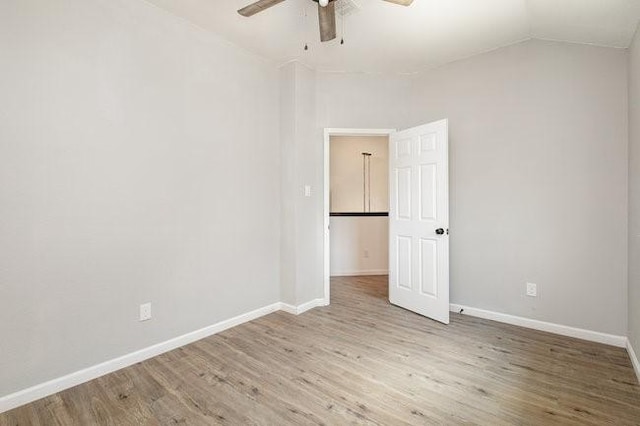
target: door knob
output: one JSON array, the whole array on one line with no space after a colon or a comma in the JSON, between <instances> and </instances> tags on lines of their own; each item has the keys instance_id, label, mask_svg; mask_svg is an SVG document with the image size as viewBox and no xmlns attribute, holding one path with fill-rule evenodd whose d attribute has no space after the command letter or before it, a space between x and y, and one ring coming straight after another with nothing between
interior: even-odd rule
<instances>
[{"instance_id":1,"label":"door knob","mask_svg":"<svg viewBox=\"0 0 640 426\"><path fill-rule=\"evenodd\" d=\"M443 228L439 228L435 230L435 233L438 235L442 235L446 232L445 231Z\"/></svg>"}]
</instances>

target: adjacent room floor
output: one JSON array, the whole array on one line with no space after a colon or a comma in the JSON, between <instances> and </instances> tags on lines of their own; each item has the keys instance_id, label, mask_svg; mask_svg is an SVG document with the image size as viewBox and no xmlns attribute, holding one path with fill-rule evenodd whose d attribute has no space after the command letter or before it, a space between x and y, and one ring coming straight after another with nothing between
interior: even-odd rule
<instances>
[{"instance_id":1,"label":"adjacent room floor","mask_svg":"<svg viewBox=\"0 0 640 426\"><path fill-rule=\"evenodd\" d=\"M99 424L103 425L234 424L284 425L289 424L462 424L640 424L640 388L625 350L455 314L448 327L391 305L387 301L387 276L332 278L332 305L297 316L275 313L1 415L0 425Z\"/></svg>"}]
</instances>

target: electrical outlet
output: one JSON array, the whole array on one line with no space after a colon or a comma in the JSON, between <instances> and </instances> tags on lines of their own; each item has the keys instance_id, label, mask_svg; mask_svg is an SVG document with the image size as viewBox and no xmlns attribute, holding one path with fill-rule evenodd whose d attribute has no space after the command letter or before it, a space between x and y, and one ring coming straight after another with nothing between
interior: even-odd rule
<instances>
[{"instance_id":1,"label":"electrical outlet","mask_svg":"<svg viewBox=\"0 0 640 426\"><path fill-rule=\"evenodd\" d=\"M526 283L526 295L530 297L537 297L537 284L533 283Z\"/></svg>"},{"instance_id":2,"label":"electrical outlet","mask_svg":"<svg viewBox=\"0 0 640 426\"><path fill-rule=\"evenodd\" d=\"M369 252L368 250L364 250L364 255L363 253L364 258L369 258Z\"/></svg>"},{"instance_id":3,"label":"electrical outlet","mask_svg":"<svg viewBox=\"0 0 640 426\"><path fill-rule=\"evenodd\" d=\"M141 304L139 310L139 321L146 321L151 319L151 303L144 303L146 304Z\"/></svg>"}]
</instances>

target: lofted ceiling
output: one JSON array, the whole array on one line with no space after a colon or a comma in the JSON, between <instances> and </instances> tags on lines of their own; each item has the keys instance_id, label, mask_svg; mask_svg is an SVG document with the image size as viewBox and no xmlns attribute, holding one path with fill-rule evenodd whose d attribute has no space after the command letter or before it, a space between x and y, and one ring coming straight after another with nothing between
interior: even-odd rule
<instances>
[{"instance_id":1,"label":"lofted ceiling","mask_svg":"<svg viewBox=\"0 0 640 426\"><path fill-rule=\"evenodd\" d=\"M415 72L530 38L534 38L591 44L621 48L629 47L640 17L640 0L417 0L408 8L379 0L336 0L340 2L354 2L358 7L343 19L338 18L338 39L327 43L320 43L317 18L317 4L309 0L288 0L250 18L241 17L236 11L253 0L146 0L219 35L237 45L278 63L297 59L318 70L364 72ZM345 45L339 44L344 35ZM305 43L310 47L304 51Z\"/></svg>"}]
</instances>

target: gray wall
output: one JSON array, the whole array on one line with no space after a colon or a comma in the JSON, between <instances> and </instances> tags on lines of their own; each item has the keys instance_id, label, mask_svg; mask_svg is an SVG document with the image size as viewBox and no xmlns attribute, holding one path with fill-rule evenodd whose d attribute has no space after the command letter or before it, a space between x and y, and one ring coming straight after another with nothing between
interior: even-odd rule
<instances>
[{"instance_id":1,"label":"gray wall","mask_svg":"<svg viewBox=\"0 0 640 426\"><path fill-rule=\"evenodd\" d=\"M323 129L327 127L358 127L367 128L396 126L408 118L411 81L407 76L393 76L362 74L318 73L294 61L280 68L281 123L285 131L282 135L281 157L283 161L282 198L282 280L283 302L299 305L324 296L323 279L324 234L323 225ZM304 197L304 187L308 183L312 188L312 197ZM291 117L293 125L287 120L285 116Z\"/></svg>"},{"instance_id":2,"label":"gray wall","mask_svg":"<svg viewBox=\"0 0 640 426\"><path fill-rule=\"evenodd\" d=\"M322 73L316 74L318 127L404 128L446 117L450 119L451 145L451 299L454 303L618 335L627 334L627 56L626 50L541 41L527 41L412 76ZM539 297L534 299L524 296L526 281L539 284ZM322 274L305 276L304 284L322 289ZM320 152L313 159L316 168L323 163ZM321 137L304 143L322 145ZM305 226L322 226L309 219Z\"/></svg>"},{"instance_id":3,"label":"gray wall","mask_svg":"<svg viewBox=\"0 0 640 426\"><path fill-rule=\"evenodd\" d=\"M296 147L296 99L298 95L296 91L296 63L290 63L279 69L280 153L281 158L280 171L281 184L280 245L280 269L281 291L280 295L283 302L296 305L296 267L297 263L296 244L296 199L298 185L296 181L297 172Z\"/></svg>"},{"instance_id":4,"label":"gray wall","mask_svg":"<svg viewBox=\"0 0 640 426\"><path fill-rule=\"evenodd\" d=\"M317 139L322 132L316 125L315 97L316 89L315 72L297 62L291 62L280 68L281 141L282 176L281 184L282 190L281 239L282 301L289 304L298 305L323 297L322 285L312 282L313 277L322 279L322 263L317 261L323 253L322 234L322 202L321 185L315 184L322 181L322 164L314 161L318 156L322 156L322 143L316 144L306 143ZM311 185L312 197L306 197L304 191L304 185Z\"/></svg>"},{"instance_id":5,"label":"gray wall","mask_svg":"<svg viewBox=\"0 0 640 426\"><path fill-rule=\"evenodd\" d=\"M629 60L629 290L628 294L629 332L629 338L636 354L640 354L640 29L636 34L634 42L630 49Z\"/></svg>"},{"instance_id":6,"label":"gray wall","mask_svg":"<svg viewBox=\"0 0 640 426\"><path fill-rule=\"evenodd\" d=\"M627 56L625 50L539 41L529 41L445 66L416 77L413 88L412 125L444 118L449 118L451 162L451 299L454 303L581 328L626 336L627 234ZM526 282L538 283L539 298L525 297Z\"/></svg>"},{"instance_id":7,"label":"gray wall","mask_svg":"<svg viewBox=\"0 0 640 426\"><path fill-rule=\"evenodd\" d=\"M12 0L0 2L0 257L0 396L151 345L280 300L279 271L279 204L278 75L275 67L143 1L117 0ZM142 323L137 321L139 303L153 303L153 320Z\"/></svg>"},{"instance_id":8,"label":"gray wall","mask_svg":"<svg viewBox=\"0 0 640 426\"><path fill-rule=\"evenodd\" d=\"M279 69L145 2L125 0L0 1L0 259L0 396L163 341L279 300L297 305L322 296L322 127L405 128L443 117L451 119L452 178L452 302L616 334L626 334L627 288L627 96L625 51L531 40L414 76L317 73L295 63ZM631 192L638 181L637 101L632 108ZM632 195L631 249L637 259L637 200ZM153 302L153 320L138 323L138 304ZM632 262L629 300L638 300L637 263ZM540 299L523 297L525 280L540 284ZM630 313L634 343L638 345L638 319ZM312 185L312 197L303 197L303 185ZM638 83L632 78L632 93L637 93ZM637 43L632 62L637 64Z\"/></svg>"},{"instance_id":9,"label":"gray wall","mask_svg":"<svg viewBox=\"0 0 640 426\"><path fill-rule=\"evenodd\" d=\"M323 291L310 286L310 281L309 277L322 276L322 263L318 263L316 259L321 258L323 253L323 243L316 244L323 239L322 223L323 219L322 204L322 185L313 184L317 179L322 179L323 173L322 163L318 164L315 159L322 156L323 150L322 143L312 145L304 142L312 140L321 140L322 130L316 124L316 111L315 94L317 90L316 73L312 70L296 63L297 69L296 92L298 96L296 104L297 116L296 164L298 165L296 180L299 184L295 195L296 205L296 251L298 256L296 289L297 295L296 304L300 305L311 300L323 297ZM312 197L305 197L303 186L307 184L311 185ZM308 226L310 221L320 226Z\"/></svg>"}]
</instances>

